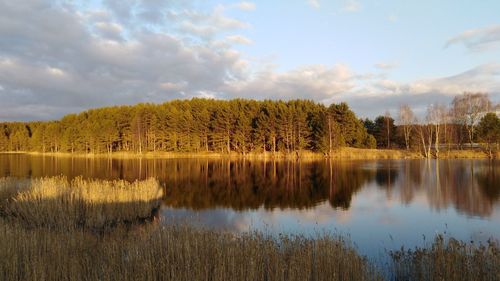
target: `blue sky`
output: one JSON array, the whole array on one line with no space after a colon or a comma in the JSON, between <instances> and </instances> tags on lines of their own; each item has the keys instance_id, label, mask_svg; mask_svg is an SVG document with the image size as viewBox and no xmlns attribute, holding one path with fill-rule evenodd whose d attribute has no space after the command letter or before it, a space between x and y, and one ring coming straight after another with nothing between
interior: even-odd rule
<instances>
[{"instance_id":1,"label":"blue sky","mask_svg":"<svg viewBox=\"0 0 500 281\"><path fill-rule=\"evenodd\" d=\"M372 118L388 110L395 115L400 104L407 103L422 117L428 104L440 103L448 105L453 97L465 91L487 92L496 104L500 99L500 1L428 1L324 0L258 1L144 0L94 0L90 1L36 0L12 1L0 0L0 121L56 119L66 114L95 107L144 102L162 102L179 98L205 97L226 99L231 98L283 99L306 98L322 103L347 102L359 116Z\"/></svg>"},{"instance_id":2,"label":"blue sky","mask_svg":"<svg viewBox=\"0 0 500 281\"><path fill-rule=\"evenodd\" d=\"M240 32L255 42L251 45L237 48L247 55L260 58L265 57L272 57L281 70L286 71L305 64L333 64L341 62L360 72L376 71L376 64L390 64L397 65L397 70L391 72L389 77L408 82L418 79L451 75L470 69L480 64L498 62L500 57L500 47L482 51L472 51L459 44L445 46L448 40L467 30L485 28L499 24L500 1L326 1L316 1L320 7L315 7L307 0L287 1L287 6L279 1L256 1L256 9L254 13L236 12L236 16L243 18L253 26ZM359 8L350 11L345 8L351 4Z\"/></svg>"}]
</instances>

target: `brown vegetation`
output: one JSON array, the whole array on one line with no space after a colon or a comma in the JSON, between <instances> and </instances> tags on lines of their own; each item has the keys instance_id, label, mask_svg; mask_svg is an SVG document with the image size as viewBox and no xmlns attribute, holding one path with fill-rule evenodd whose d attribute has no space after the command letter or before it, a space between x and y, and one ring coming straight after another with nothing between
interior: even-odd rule
<instances>
[{"instance_id":1,"label":"brown vegetation","mask_svg":"<svg viewBox=\"0 0 500 281\"><path fill-rule=\"evenodd\" d=\"M326 234L309 237L289 235L269 236L258 233L235 234L174 225L142 224L132 228L126 221L141 217L151 210L159 195L157 182L153 180L138 182L84 180L80 178L70 181L62 177L37 180L0 179L0 280L383 280L383 275L364 257L360 256L346 239ZM497 244L491 243L484 247L451 240L447 243L439 236L431 248L392 252L392 267L383 270L387 277L397 280L497 280L500 276L500 251Z\"/></svg>"},{"instance_id":2,"label":"brown vegetation","mask_svg":"<svg viewBox=\"0 0 500 281\"><path fill-rule=\"evenodd\" d=\"M466 281L471 280L500 280L500 249L497 243L491 241L486 245L478 245L470 244L452 239L446 240L441 236L437 236L430 248L419 248L412 250L403 250L391 252L393 263L392 273L395 280L451 280L458 281L462 280Z\"/></svg>"},{"instance_id":3,"label":"brown vegetation","mask_svg":"<svg viewBox=\"0 0 500 281\"><path fill-rule=\"evenodd\" d=\"M277 238L254 233L238 235L179 226L167 226L156 224L144 224L138 227L131 227L123 221L144 216L154 206L149 203L158 199L158 186L155 180L131 183L76 179L70 182L61 176L33 181L20 192L13 191L19 186L14 179L4 179L0 181L3 193L2 202L3 215L0 219L0 279L5 280L303 280L307 279L322 280L377 280L381 279L372 266L341 238L325 235L312 238L284 235ZM97 227L104 231L95 231Z\"/></svg>"},{"instance_id":4,"label":"brown vegetation","mask_svg":"<svg viewBox=\"0 0 500 281\"><path fill-rule=\"evenodd\" d=\"M118 228L102 237L83 231L62 232L45 229L28 230L18 225L7 224L0 220L0 261L0 276L1 280L174 280L178 281L207 280L376 280L380 279L371 266L350 247L346 246L343 240L326 236L312 239L284 236L277 239L257 234L248 234L236 237L230 234L182 227L172 227L153 225L134 230Z\"/></svg>"},{"instance_id":5,"label":"brown vegetation","mask_svg":"<svg viewBox=\"0 0 500 281\"><path fill-rule=\"evenodd\" d=\"M89 153L66 153L58 152L54 153L24 152L0 152L0 154L25 154L64 157L93 158L138 159L136 158L159 159L184 158L215 158L256 159L285 159L289 160L300 159L320 159L324 158L339 159L357 159L361 160L378 159L420 159L425 158L423 154L417 151L396 149L369 149L344 147L342 148L333 149L331 155L308 151L302 151L299 153L274 153L268 152L248 153L244 155L235 152L230 154L213 152L200 152L196 153L182 152L151 152L141 153L125 152L103 153L99 154ZM468 150L448 149L442 151L439 155L439 159L453 159L457 158L468 159L485 159L489 157L487 152L480 150ZM493 158L500 158L500 151L493 151Z\"/></svg>"},{"instance_id":6,"label":"brown vegetation","mask_svg":"<svg viewBox=\"0 0 500 281\"><path fill-rule=\"evenodd\" d=\"M1 195L0 212L9 218L18 221L30 227L52 227L64 229L79 228L85 228L100 229L109 225L125 222L133 222L139 219L150 218L152 209L159 207L162 196L162 190L156 180L150 179L145 181L130 183L123 181L105 181L76 179L69 181L64 177L51 177L53 178L32 179L28 187L26 183L20 184L11 179L4 179L0 181ZM22 190L18 189L22 185Z\"/></svg>"}]
</instances>

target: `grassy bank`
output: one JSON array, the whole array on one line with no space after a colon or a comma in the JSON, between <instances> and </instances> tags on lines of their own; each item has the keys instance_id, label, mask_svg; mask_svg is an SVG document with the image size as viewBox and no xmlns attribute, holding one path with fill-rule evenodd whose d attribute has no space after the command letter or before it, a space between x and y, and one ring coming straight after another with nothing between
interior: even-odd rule
<instances>
[{"instance_id":1,"label":"grassy bank","mask_svg":"<svg viewBox=\"0 0 500 281\"><path fill-rule=\"evenodd\" d=\"M373 267L340 239L326 236L313 239L283 236L278 239L257 234L235 235L182 227L168 227L153 225L131 230L119 227L101 237L85 231L74 230L61 232L44 228L28 230L21 226L0 221L0 260L5 261L0 264L0 279L5 280L174 280L178 281L213 280L380 280Z\"/></svg>"},{"instance_id":2,"label":"grassy bank","mask_svg":"<svg viewBox=\"0 0 500 281\"><path fill-rule=\"evenodd\" d=\"M302 159L323 159L327 158L336 159L362 160L377 159L424 159L423 154L419 152L396 149L372 149L352 148L347 147L334 150L331 155L309 151L303 151L299 153L267 152L254 152L243 154L234 152L230 154L213 152L186 153L182 152L146 152L142 153L126 152L100 153L101 154L91 153L77 153L55 152L48 152L44 153L38 152L1 152L5 154L22 154L39 155L61 157L105 158L130 159L142 158L151 159L190 158L231 158L240 159L244 158L249 159L287 159L291 160ZM479 150L451 150L447 151L442 151L439 155L439 159L486 159L489 157L487 153ZM496 152L494 155L496 159L500 158L500 152Z\"/></svg>"},{"instance_id":3,"label":"grassy bank","mask_svg":"<svg viewBox=\"0 0 500 281\"><path fill-rule=\"evenodd\" d=\"M28 229L21 225L0 219L0 279L5 280L192 280L384 280L500 280L500 254L497 244L479 247L456 242L445 242L438 240L431 247L392 253L392 263L387 269L376 268L365 258L357 254L350 244L341 238L326 235L309 238L284 235L277 238L254 233L240 235L178 226L147 225L133 229L118 227L100 236L84 230L59 231L55 229L42 228Z\"/></svg>"},{"instance_id":4,"label":"grassy bank","mask_svg":"<svg viewBox=\"0 0 500 281\"><path fill-rule=\"evenodd\" d=\"M437 238L430 247L399 251L390 253L391 261L386 268L377 268L369 261L358 253L349 241L339 236L325 234L309 237L288 235L272 236L255 233L239 234L174 225L166 225L145 221L140 218L151 212L159 195L157 181L151 180L135 183L86 180L78 179L71 181L61 177L36 180L26 180L0 179L0 280L230 280L468 280L500 280L500 248L493 242L484 246Z\"/></svg>"},{"instance_id":5,"label":"grassy bank","mask_svg":"<svg viewBox=\"0 0 500 281\"><path fill-rule=\"evenodd\" d=\"M318 280L378 280L379 276L365 258L357 254L353 247L340 237L322 236L310 239L299 236L282 236L278 238L254 233L240 235L178 226L167 226L140 220L155 208L159 195L157 182L153 180L131 183L120 181L102 181L77 179L70 181L62 177L56 177L30 181L18 181L11 179L0 179L0 238L0 280L304 280L312 278ZM141 223L131 224L134 220Z\"/></svg>"}]
</instances>

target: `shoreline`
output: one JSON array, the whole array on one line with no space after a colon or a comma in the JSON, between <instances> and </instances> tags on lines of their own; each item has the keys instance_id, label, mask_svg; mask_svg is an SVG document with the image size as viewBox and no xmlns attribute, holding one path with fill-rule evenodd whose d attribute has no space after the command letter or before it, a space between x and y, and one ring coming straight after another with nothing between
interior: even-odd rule
<instances>
[{"instance_id":1,"label":"shoreline","mask_svg":"<svg viewBox=\"0 0 500 281\"><path fill-rule=\"evenodd\" d=\"M217 159L238 159L261 160L298 160L309 159L313 160L322 159L345 160L377 160L390 159L394 160L403 159L426 159L421 153L414 151L409 151L397 149L373 149L351 148L341 148L333 151L332 155L309 151L303 151L299 153L264 152L242 154L234 152L230 154L225 153L211 152L146 152L142 153L128 152L98 153L45 152L23 151L8 151L0 152L0 154L22 154L38 156L59 157L84 158L101 158L124 159ZM439 158L433 157L428 159L490 159L486 153L482 151L472 150L452 150L440 152ZM494 159L500 158L500 152L496 152Z\"/></svg>"}]
</instances>

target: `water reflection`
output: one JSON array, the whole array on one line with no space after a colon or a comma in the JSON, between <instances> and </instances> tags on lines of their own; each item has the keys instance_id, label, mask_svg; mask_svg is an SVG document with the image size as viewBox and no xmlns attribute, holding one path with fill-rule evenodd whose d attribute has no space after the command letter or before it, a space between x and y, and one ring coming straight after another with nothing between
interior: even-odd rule
<instances>
[{"instance_id":1,"label":"water reflection","mask_svg":"<svg viewBox=\"0 0 500 281\"><path fill-rule=\"evenodd\" d=\"M160 212L166 223L186 222L212 228L238 231L260 230L273 233L287 232L306 234L324 230L348 234L363 254L378 255L381 249L399 249L402 245L406 247L423 246L422 237L432 237L438 233L449 235L458 239L484 241L491 238L500 240L500 161L466 160L331 161L327 160L294 162L286 161L261 161L214 159L121 159L61 158L21 155L0 155L0 176L25 177L54 176L64 174L70 178L81 176L88 178L137 180L155 176L165 188L164 206Z\"/></svg>"},{"instance_id":2,"label":"water reflection","mask_svg":"<svg viewBox=\"0 0 500 281\"><path fill-rule=\"evenodd\" d=\"M382 192L385 201L398 200L399 204L405 205L422 201L434 211L446 210L451 206L461 213L471 216L488 217L494 212L494 205L498 203L500 195L499 163L486 160L442 160L438 161L418 160L376 161L331 161L327 160L295 162L291 161L260 161L217 159L101 159L65 157L61 158L21 155L0 155L0 176L38 177L64 174L71 178L81 175L90 178L135 180L156 176L165 187L164 205L173 208L180 208L192 210L202 210L218 208L228 208L239 211L260 209L271 210L276 208L307 209L326 203L333 209L348 210L351 206L352 199L361 189L374 187Z\"/></svg>"},{"instance_id":3,"label":"water reflection","mask_svg":"<svg viewBox=\"0 0 500 281\"><path fill-rule=\"evenodd\" d=\"M177 208L188 208L197 210L224 207L239 210L263 208L271 210L275 208L291 208L298 209L311 208L327 200L333 208L349 208L353 194L374 177L374 171L359 168L360 163L306 162L269 162L261 161L257 162L249 161L220 161L218 162L206 162L199 168L190 168L187 175L181 175L174 181L167 181L165 201L166 205Z\"/></svg>"}]
</instances>

